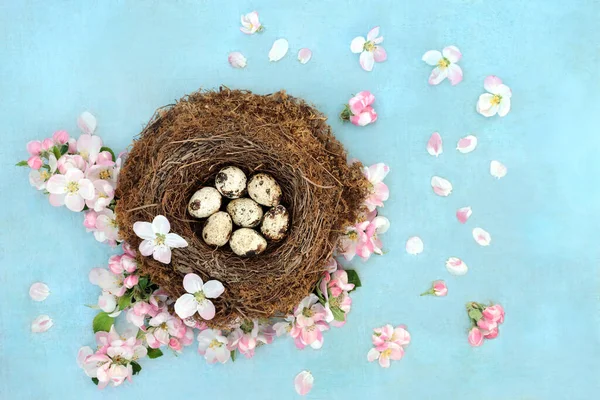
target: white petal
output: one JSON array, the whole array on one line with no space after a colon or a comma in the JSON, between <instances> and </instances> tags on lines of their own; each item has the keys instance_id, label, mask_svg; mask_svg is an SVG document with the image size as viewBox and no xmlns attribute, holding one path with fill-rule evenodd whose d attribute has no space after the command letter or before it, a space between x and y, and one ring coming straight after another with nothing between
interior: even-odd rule
<instances>
[{"instance_id":1,"label":"white petal","mask_svg":"<svg viewBox=\"0 0 600 400\"><path fill-rule=\"evenodd\" d=\"M493 160L490 164L490 172L492 176L498 179L502 178L503 177L507 174L507 167L499 161Z\"/></svg>"},{"instance_id":2,"label":"white petal","mask_svg":"<svg viewBox=\"0 0 600 400\"><path fill-rule=\"evenodd\" d=\"M434 50L429 50L431 51L427 51L422 57L422 60L427 63L427 64L435 67L442 58L442 54L440 51Z\"/></svg>"},{"instance_id":3,"label":"white petal","mask_svg":"<svg viewBox=\"0 0 600 400\"><path fill-rule=\"evenodd\" d=\"M222 283L216 280L209 280L203 285L203 289L204 295L208 298L216 298L220 296L224 291L225 289Z\"/></svg>"},{"instance_id":4,"label":"white petal","mask_svg":"<svg viewBox=\"0 0 600 400\"><path fill-rule=\"evenodd\" d=\"M469 135L459 139L459 140L457 144L457 150L462 153L464 154L472 152L476 147L478 142L477 139L474 135Z\"/></svg>"},{"instance_id":5,"label":"white petal","mask_svg":"<svg viewBox=\"0 0 600 400\"><path fill-rule=\"evenodd\" d=\"M245 68L247 64L247 61L243 54L239 52L233 52L228 55L228 60L230 64L233 68Z\"/></svg>"},{"instance_id":6,"label":"white petal","mask_svg":"<svg viewBox=\"0 0 600 400\"><path fill-rule=\"evenodd\" d=\"M451 194L452 190L452 186L450 182L443 178L437 176L433 176L431 180L431 185L435 194L439 196L445 197Z\"/></svg>"},{"instance_id":7,"label":"white petal","mask_svg":"<svg viewBox=\"0 0 600 400\"><path fill-rule=\"evenodd\" d=\"M279 39L274 42L270 51L269 52L269 61L273 62L274 61L278 61L283 58L286 54L289 47L287 39Z\"/></svg>"},{"instance_id":8,"label":"white petal","mask_svg":"<svg viewBox=\"0 0 600 400\"><path fill-rule=\"evenodd\" d=\"M510 97L503 97L499 105L498 114L501 118L507 115L510 110L511 106L511 101Z\"/></svg>"},{"instance_id":9,"label":"white petal","mask_svg":"<svg viewBox=\"0 0 600 400\"><path fill-rule=\"evenodd\" d=\"M364 48L364 44L366 43L366 39L363 37L358 36L360 37L357 37L352 40L350 48L353 53L362 53L362 52Z\"/></svg>"},{"instance_id":10,"label":"white petal","mask_svg":"<svg viewBox=\"0 0 600 400\"><path fill-rule=\"evenodd\" d=\"M375 61L373 52L368 51L364 51L360 54L359 61L359 62L361 66L364 70L369 72L372 71Z\"/></svg>"},{"instance_id":11,"label":"white petal","mask_svg":"<svg viewBox=\"0 0 600 400\"><path fill-rule=\"evenodd\" d=\"M455 46L448 46L443 49L442 53L444 57L448 59L451 63L456 63L461 59L462 55L459 49Z\"/></svg>"},{"instance_id":12,"label":"white petal","mask_svg":"<svg viewBox=\"0 0 600 400\"><path fill-rule=\"evenodd\" d=\"M374 348L371 348L368 353L367 356L368 361L371 362L372 362L378 359L380 354L381 353Z\"/></svg>"},{"instance_id":13,"label":"white petal","mask_svg":"<svg viewBox=\"0 0 600 400\"><path fill-rule=\"evenodd\" d=\"M165 242L166 245L172 248L180 248L187 247L188 245L187 241L180 236L174 233L170 233L166 235Z\"/></svg>"},{"instance_id":14,"label":"white petal","mask_svg":"<svg viewBox=\"0 0 600 400\"><path fill-rule=\"evenodd\" d=\"M386 233L390 226L390 222L388 218L382 216L378 216L374 218L373 222L376 228L375 231L377 234L381 234Z\"/></svg>"},{"instance_id":15,"label":"white petal","mask_svg":"<svg viewBox=\"0 0 600 400\"><path fill-rule=\"evenodd\" d=\"M161 246L155 246L154 249L153 254L153 258L158 261L165 264L169 264L171 261L172 254L171 250L168 246L164 245L159 245Z\"/></svg>"},{"instance_id":16,"label":"white petal","mask_svg":"<svg viewBox=\"0 0 600 400\"><path fill-rule=\"evenodd\" d=\"M184 276L183 282L183 286L186 292L193 294L203 290L203 281L200 276L194 273L189 273Z\"/></svg>"},{"instance_id":17,"label":"white petal","mask_svg":"<svg viewBox=\"0 0 600 400\"><path fill-rule=\"evenodd\" d=\"M376 39L379 35L380 27L378 26L376 26L369 31L367 35L367 39L368 41L372 41Z\"/></svg>"},{"instance_id":18,"label":"white petal","mask_svg":"<svg viewBox=\"0 0 600 400\"><path fill-rule=\"evenodd\" d=\"M77 124L81 131L85 134L94 134L97 126L97 121L94 115L87 111L85 111L79 116L77 120Z\"/></svg>"},{"instance_id":19,"label":"white petal","mask_svg":"<svg viewBox=\"0 0 600 400\"><path fill-rule=\"evenodd\" d=\"M450 257L446 262L446 268L450 274L458 276L467 274L468 269L467 265L460 259L455 257Z\"/></svg>"},{"instance_id":20,"label":"white petal","mask_svg":"<svg viewBox=\"0 0 600 400\"><path fill-rule=\"evenodd\" d=\"M427 150L429 154L436 157L443 152L443 148L442 139L439 133L438 132L434 132L431 136L427 144Z\"/></svg>"},{"instance_id":21,"label":"white petal","mask_svg":"<svg viewBox=\"0 0 600 400\"><path fill-rule=\"evenodd\" d=\"M165 216L161 215L157 215L153 220L152 224L152 228L154 233L159 233L165 235L169 233L170 229L170 224L168 220Z\"/></svg>"},{"instance_id":22,"label":"white petal","mask_svg":"<svg viewBox=\"0 0 600 400\"><path fill-rule=\"evenodd\" d=\"M117 305L117 301L115 296L105 292L103 294L99 296L98 301L98 305L102 311L109 313L115 311L115 309Z\"/></svg>"},{"instance_id":23,"label":"white petal","mask_svg":"<svg viewBox=\"0 0 600 400\"><path fill-rule=\"evenodd\" d=\"M298 53L298 59L302 64L306 64L311 58L312 56L312 52L310 49L306 48L302 48Z\"/></svg>"},{"instance_id":24,"label":"white petal","mask_svg":"<svg viewBox=\"0 0 600 400\"><path fill-rule=\"evenodd\" d=\"M178 316L183 319L190 317L196 313L198 306L198 304L195 298L192 294L187 293L178 298L174 306L175 311Z\"/></svg>"},{"instance_id":25,"label":"white petal","mask_svg":"<svg viewBox=\"0 0 600 400\"><path fill-rule=\"evenodd\" d=\"M294 382L295 390L299 395L303 396L309 393L313 387L314 379L313 375L307 370L301 372L295 377Z\"/></svg>"},{"instance_id":26,"label":"white petal","mask_svg":"<svg viewBox=\"0 0 600 400\"><path fill-rule=\"evenodd\" d=\"M456 216L459 222L465 224L470 217L472 213L472 211L471 207L463 207L459 209L458 209L456 213Z\"/></svg>"},{"instance_id":27,"label":"white petal","mask_svg":"<svg viewBox=\"0 0 600 400\"><path fill-rule=\"evenodd\" d=\"M51 318L47 315L41 315L36 318L33 321L31 325L31 332L36 333L40 333L45 332L53 326L53 322Z\"/></svg>"},{"instance_id":28,"label":"white petal","mask_svg":"<svg viewBox=\"0 0 600 400\"><path fill-rule=\"evenodd\" d=\"M407 253L413 255L417 255L423 252L424 246L423 242L420 237L414 236L408 239L406 243L406 249Z\"/></svg>"},{"instance_id":29,"label":"white petal","mask_svg":"<svg viewBox=\"0 0 600 400\"><path fill-rule=\"evenodd\" d=\"M77 212L81 212L83 209L85 205L85 201L84 200L80 195L76 194L69 194L71 193L65 195L64 201L67 208L72 211Z\"/></svg>"},{"instance_id":30,"label":"white petal","mask_svg":"<svg viewBox=\"0 0 600 400\"><path fill-rule=\"evenodd\" d=\"M155 235L152 226L152 224L148 222L142 222L138 221L133 224L133 229L137 236L143 239L148 240L153 240L155 239Z\"/></svg>"},{"instance_id":31,"label":"white petal","mask_svg":"<svg viewBox=\"0 0 600 400\"><path fill-rule=\"evenodd\" d=\"M489 246L489 245L491 241L491 237L489 233L481 228L478 227L473 229L472 233L475 240L479 245L484 246Z\"/></svg>"},{"instance_id":32,"label":"white petal","mask_svg":"<svg viewBox=\"0 0 600 400\"><path fill-rule=\"evenodd\" d=\"M200 316L205 320L210 320L214 318L215 312L215 307L211 300L205 299L199 304L198 305L197 310Z\"/></svg>"},{"instance_id":33,"label":"white petal","mask_svg":"<svg viewBox=\"0 0 600 400\"><path fill-rule=\"evenodd\" d=\"M30 287L29 294L32 299L39 302L43 301L49 296L50 290L49 292L49 287L45 284L40 282L36 282L38 283L35 283Z\"/></svg>"},{"instance_id":34,"label":"white petal","mask_svg":"<svg viewBox=\"0 0 600 400\"><path fill-rule=\"evenodd\" d=\"M140 253L144 256L148 256L154 253L154 244L153 240L144 240L139 244L139 249Z\"/></svg>"}]
</instances>

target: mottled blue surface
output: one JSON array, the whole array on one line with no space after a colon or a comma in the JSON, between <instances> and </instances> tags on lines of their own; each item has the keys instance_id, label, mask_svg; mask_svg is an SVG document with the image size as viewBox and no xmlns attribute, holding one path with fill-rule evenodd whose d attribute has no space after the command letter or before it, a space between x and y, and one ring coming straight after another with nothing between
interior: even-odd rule
<instances>
[{"instance_id":1,"label":"mottled blue surface","mask_svg":"<svg viewBox=\"0 0 600 400\"><path fill-rule=\"evenodd\" d=\"M597 152L599 145L599 4L596 0L568 1L262 1L0 1L0 197L0 399L156 399L161 398L294 399L293 378L300 370L310 369L316 378L310 398L326 399L580 399L597 397L600 355L598 218L600 211ZM289 339L258 350L254 359L210 367L190 348L181 356L144 361L142 374L120 388L99 392L74 362L79 346L94 344L90 325L94 312L83 305L95 302L99 290L88 282L88 269L105 264L110 250L84 231L80 216L51 206L28 183L26 170L12 166L26 156L25 143L64 128L76 134L75 118L83 110L89 109L99 118L98 132L113 149L124 149L158 107L200 87L211 88L221 84L267 93L283 88L314 103L330 117L330 123L351 154L369 163L384 161L393 168L387 180L392 194L383 211L393 224L384 238L387 255L355 264L365 285L353 295L354 305L346 327L326 332L324 349L297 351ZM404 359L386 370L366 361L371 329L384 323L407 324L413 339ZM463 305L470 300L501 302L507 313L499 338L475 349L466 342L467 319ZM425 51L455 43L463 53L464 81L456 87L427 85L430 68L419 59ZM485 75L498 74L513 90L513 109L506 118L485 119L474 111ZM390 59L368 74L359 68L357 56L349 51L350 40L380 24ZM351 93L369 89L377 95L376 108L380 117L375 125L361 129L341 124L336 115ZM249 37L239 33L239 15L257 9L267 32ZM268 63L267 53L273 41L281 36L290 40L291 52L278 63ZM447 177L455 186L449 198L433 196L429 182L432 175ZM443 266L448 256L462 257L471 268L465 277L451 277ZM27 290L34 281L46 281L53 293L44 303L31 302ZM42 312L51 315L56 325L45 334L30 334L29 323ZM437 159L426 154L425 142L436 129L445 140L445 152ZM433 279L447 280L450 292L447 298L419 297ZM466 156L454 150L457 140L470 132L478 135L479 147ZM414 234L424 238L425 252L416 257L405 254L404 241ZM490 231L493 241L488 248L477 246L470 234L475 225ZM249 60L246 70L233 70L227 63L228 52L241 50ZM499 181L489 176L489 162L495 158L507 165L508 175ZM465 204L474 209L467 226L458 224L453 212ZM301 66L295 58L300 47L310 47L315 53L310 63Z\"/></svg>"}]
</instances>

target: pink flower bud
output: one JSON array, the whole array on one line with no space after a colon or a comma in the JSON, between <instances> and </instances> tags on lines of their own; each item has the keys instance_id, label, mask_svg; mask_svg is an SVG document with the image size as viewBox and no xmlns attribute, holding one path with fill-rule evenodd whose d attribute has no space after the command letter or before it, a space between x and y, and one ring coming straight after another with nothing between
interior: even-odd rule
<instances>
[{"instance_id":1,"label":"pink flower bud","mask_svg":"<svg viewBox=\"0 0 600 400\"><path fill-rule=\"evenodd\" d=\"M77 142L75 138L70 138L68 141L69 146L68 153L69 153L73 154L77 152Z\"/></svg>"},{"instance_id":2,"label":"pink flower bud","mask_svg":"<svg viewBox=\"0 0 600 400\"><path fill-rule=\"evenodd\" d=\"M133 258L135 258L136 254L135 250L132 248L130 244L126 242L122 242L122 246L124 253L132 257Z\"/></svg>"},{"instance_id":3,"label":"pink flower bud","mask_svg":"<svg viewBox=\"0 0 600 400\"><path fill-rule=\"evenodd\" d=\"M126 254L123 254L121 258L120 263L122 267L126 272L131 273L135 272L137 268L137 264L136 259Z\"/></svg>"},{"instance_id":4,"label":"pink flower bud","mask_svg":"<svg viewBox=\"0 0 600 400\"><path fill-rule=\"evenodd\" d=\"M97 216L98 216L96 212L92 210L88 210L85 214L83 223L84 227L90 230L95 230Z\"/></svg>"},{"instance_id":5,"label":"pink flower bud","mask_svg":"<svg viewBox=\"0 0 600 400\"><path fill-rule=\"evenodd\" d=\"M440 297L446 296L448 291L447 287L444 281L435 281L433 284L434 295Z\"/></svg>"},{"instance_id":6,"label":"pink flower bud","mask_svg":"<svg viewBox=\"0 0 600 400\"><path fill-rule=\"evenodd\" d=\"M108 267L111 272L116 275L122 274L124 270L121 263L122 255L114 255L109 258L109 262Z\"/></svg>"},{"instance_id":7,"label":"pink flower bud","mask_svg":"<svg viewBox=\"0 0 600 400\"><path fill-rule=\"evenodd\" d=\"M97 163L101 165L105 165L104 164L114 161L112 159L112 155L110 152L106 151L103 151L98 154Z\"/></svg>"},{"instance_id":8,"label":"pink flower bud","mask_svg":"<svg viewBox=\"0 0 600 400\"><path fill-rule=\"evenodd\" d=\"M124 280L124 286L130 289L131 288L138 284L139 280L139 276L137 275L128 275Z\"/></svg>"},{"instance_id":9,"label":"pink flower bud","mask_svg":"<svg viewBox=\"0 0 600 400\"><path fill-rule=\"evenodd\" d=\"M484 338L481 331L476 327L473 327L470 331L468 335L468 341L470 345L474 347L478 347L482 345L483 343Z\"/></svg>"},{"instance_id":10,"label":"pink flower bud","mask_svg":"<svg viewBox=\"0 0 600 400\"><path fill-rule=\"evenodd\" d=\"M41 158L38 156L31 156L27 161L28 164L30 168L37 170L38 170L43 166L43 162Z\"/></svg>"},{"instance_id":11,"label":"pink flower bud","mask_svg":"<svg viewBox=\"0 0 600 400\"><path fill-rule=\"evenodd\" d=\"M181 351L183 346L182 345L178 339L172 337L169 341L169 347L175 351L179 352L180 351Z\"/></svg>"},{"instance_id":12,"label":"pink flower bud","mask_svg":"<svg viewBox=\"0 0 600 400\"><path fill-rule=\"evenodd\" d=\"M54 133L52 137L55 143L61 145L66 144L69 140L69 134L66 132L68 131L60 130Z\"/></svg>"},{"instance_id":13,"label":"pink flower bud","mask_svg":"<svg viewBox=\"0 0 600 400\"><path fill-rule=\"evenodd\" d=\"M504 319L504 311L502 306L498 304L494 305L486 308L483 312L483 317L488 320L499 323L503 323Z\"/></svg>"},{"instance_id":14,"label":"pink flower bud","mask_svg":"<svg viewBox=\"0 0 600 400\"><path fill-rule=\"evenodd\" d=\"M31 141L27 143L26 147L29 154L33 156L38 155L39 155L42 149L42 147L41 142L36 140L37 141Z\"/></svg>"},{"instance_id":15,"label":"pink flower bud","mask_svg":"<svg viewBox=\"0 0 600 400\"><path fill-rule=\"evenodd\" d=\"M482 329L480 330L487 331L483 333L486 333L496 328L497 328L497 323L493 321L489 320L485 318L481 318L477 323L478 327Z\"/></svg>"},{"instance_id":16,"label":"pink flower bud","mask_svg":"<svg viewBox=\"0 0 600 400\"><path fill-rule=\"evenodd\" d=\"M44 150L48 150L52 148L55 144L53 139L51 138L47 138L43 140L42 145L42 149Z\"/></svg>"},{"instance_id":17,"label":"pink flower bud","mask_svg":"<svg viewBox=\"0 0 600 400\"><path fill-rule=\"evenodd\" d=\"M487 339L493 339L497 337L499 333L499 331L498 327L495 327L495 328L489 331L488 333L484 334L484 337Z\"/></svg>"}]
</instances>

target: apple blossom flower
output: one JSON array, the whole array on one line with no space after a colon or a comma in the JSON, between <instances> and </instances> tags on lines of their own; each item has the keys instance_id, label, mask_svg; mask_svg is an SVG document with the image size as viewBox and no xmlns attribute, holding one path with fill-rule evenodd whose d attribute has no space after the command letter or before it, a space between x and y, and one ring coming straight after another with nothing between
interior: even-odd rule
<instances>
[{"instance_id":1,"label":"apple blossom flower","mask_svg":"<svg viewBox=\"0 0 600 400\"><path fill-rule=\"evenodd\" d=\"M29 180L30 184L38 190L42 190L46 189L47 182L50 178L56 172L57 168L57 160L54 154L49 154L48 158L48 162L47 166L43 166L37 169L32 169L29 174Z\"/></svg>"},{"instance_id":2,"label":"apple blossom flower","mask_svg":"<svg viewBox=\"0 0 600 400\"><path fill-rule=\"evenodd\" d=\"M33 140L35 141L31 141L26 144L26 148L28 152L31 156L39 156L41 153L42 149L42 145L41 141L37 140Z\"/></svg>"},{"instance_id":3,"label":"apple blossom flower","mask_svg":"<svg viewBox=\"0 0 600 400\"><path fill-rule=\"evenodd\" d=\"M356 54L360 52L360 66L366 71L372 71L375 62L384 62L387 58L387 54L384 48L380 45L384 40L383 36L379 36L379 25L369 31L366 40L364 37L360 36L353 39L350 46L351 51Z\"/></svg>"},{"instance_id":4,"label":"apple blossom flower","mask_svg":"<svg viewBox=\"0 0 600 400\"><path fill-rule=\"evenodd\" d=\"M103 291L101 295L99 296L97 306L103 311L109 314L109 316L114 317L119 316L120 312L117 305L117 297L106 291Z\"/></svg>"},{"instance_id":5,"label":"apple blossom flower","mask_svg":"<svg viewBox=\"0 0 600 400\"><path fill-rule=\"evenodd\" d=\"M59 130L59 131L54 132L52 138L55 144L60 145L62 145L67 144L70 138L68 132L63 130Z\"/></svg>"},{"instance_id":6,"label":"apple blossom flower","mask_svg":"<svg viewBox=\"0 0 600 400\"><path fill-rule=\"evenodd\" d=\"M62 174L65 174L67 170L73 168L78 169L85 172L87 168L87 164L85 160L79 155L65 154L58 159L57 164L58 171Z\"/></svg>"},{"instance_id":7,"label":"apple blossom flower","mask_svg":"<svg viewBox=\"0 0 600 400\"><path fill-rule=\"evenodd\" d=\"M103 180L92 181L95 189L95 194L93 198L86 200L86 204L88 208L92 209L97 212L101 211L108 207L114 198L114 188L112 184L107 181Z\"/></svg>"},{"instance_id":8,"label":"apple blossom flower","mask_svg":"<svg viewBox=\"0 0 600 400\"><path fill-rule=\"evenodd\" d=\"M124 285L124 278L123 274L115 274L107 269L101 268L93 268L89 274L89 279L91 283L98 286L105 291L115 296L120 297L124 294L127 289Z\"/></svg>"},{"instance_id":9,"label":"apple blossom flower","mask_svg":"<svg viewBox=\"0 0 600 400\"><path fill-rule=\"evenodd\" d=\"M392 325L388 324L387 325L373 329L374 333L372 336L372 342L375 347L370 350L367 355L368 362L372 362L378 359L380 367L387 368L390 366L390 360L400 360L404 354L404 347L410 343L410 335L403 325L395 328Z\"/></svg>"},{"instance_id":10,"label":"apple blossom flower","mask_svg":"<svg viewBox=\"0 0 600 400\"><path fill-rule=\"evenodd\" d=\"M120 174L121 158L114 161L103 159L105 160L100 160L100 154L98 161L93 165L86 171L86 177L93 181L99 180L103 180L110 183L114 188L116 188L119 172ZM111 158L112 156L108 153Z\"/></svg>"},{"instance_id":11,"label":"apple blossom flower","mask_svg":"<svg viewBox=\"0 0 600 400\"><path fill-rule=\"evenodd\" d=\"M41 333L45 332L50 329L53 325L53 320L47 315L40 315L32 321L31 326L31 332L34 333Z\"/></svg>"},{"instance_id":12,"label":"apple blossom flower","mask_svg":"<svg viewBox=\"0 0 600 400\"><path fill-rule=\"evenodd\" d=\"M365 228L365 233L368 239L367 245L364 247L371 253L382 255L383 253L381 240L379 239L379 235L385 233L389 229L390 225L390 221L385 217L374 214L376 215L369 221L369 225ZM359 254L363 259L367 259L363 257Z\"/></svg>"},{"instance_id":13,"label":"apple blossom flower","mask_svg":"<svg viewBox=\"0 0 600 400\"><path fill-rule=\"evenodd\" d=\"M470 345L474 347L478 347L482 345L483 343L484 338L482 333L477 327L473 327L469 332L468 337L468 341Z\"/></svg>"},{"instance_id":14,"label":"apple blossom flower","mask_svg":"<svg viewBox=\"0 0 600 400\"><path fill-rule=\"evenodd\" d=\"M304 346L309 345L312 347L317 349L321 347L323 342L322 331L322 327L327 328L326 317L327 317L327 313L323 305L318 302L318 297L312 293L310 295L304 298L294 310L295 321L296 327L300 329L300 337L301 341Z\"/></svg>"},{"instance_id":15,"label":"apple blossom flower","mask_svg":"<svg viewBox=\"0 0 600 400\"><path fill-rule=\"evenodd\" d=\"M299 395L303 396L309 393L313 387L314 381L314 377L310 372L305 370L301 372L295 377L294 382L294 386L296 391Z\"/></svg>"},{"instance_id":16,"label":"apple blossom flower","mask_svg":"<svg viewBox=\"0 0 600 400\"><path fill-rule=\"evenodd\" d=\"M176 338L180 338L184 336L186 332L186 327L181 320L165 311L158 314L149 320L145 337L149 347L152 348L158 348L162 346L168 346L172 337Z\"/></svg>"},{"instance_id":17,"label":"apple blossom flower","mask_svg":"<svg viewBox=\"0 0 600 400\"><path fill-rule=\"evenodd\" d=\"M436 50L427 51L422 58L428 65L435 66L429 78L429 85L436 85L440 83L447 77L453 86L461 82L463 78L463 73L461 68L456 63L461 59L462 55L459 49L455 46L447 46L440 52Z\"/></svg>"},{"instance_id":18,"label":"apple blossom flower","mask_svg":"<svg viewBox=\"0 0 600 400\"><path fill-rule=\"evenodd\" d=\"M488 93L480 95L476 108L478 113L486 117L490 117L497 114L501 117L506 116L510 110L511 106L511 99L512 93L510 88L504 84L503 84L501 79L492 75L485 78L484 83L484 88Z\"/></svg>"},{"instance_id":19,"label":"apple blossom flower","mask_svg":"<svg viewBox=\"0 0 600 400\"><path fill-rule=\"evenodd\" d=\"M382 207L384 206L383 202L389 198L389 190L387 186L383 181L391 169L383 163L377 163L363 169L363 174L371 184L369 194L365 200L365 204L369 211L373 211L377 207Z\"/></svg>"},{"instance_id":20,"label":"apple blossom flower","mask_svg":"<svg viewBox=\"0 0 600 400\"><path fill-rule=\"evenodd\" d=\"M94 164L96 161L101 149L103 144L101 138L97 136L89 134L82 134L77 141L77 151L84 160L90 164Z\"/></svg>"},{"instance_id":21,"label":"apple blossom flower","mask_svg":"<svg viewBox=\"0 0 600 400\"><path fill-rule=\"evenodd\" d=\"M252 358L256 347L262 344L271 344L276 333L271 325L259 322L257 319L244 321L239 327L232 330L228 337L228 347L230 351L239 350L241 354L242 354L248 358Z\"/></svg>"},{"instance_id":22,"label":"apple blossom flower","mask_svg":"<svg viewBox=\"0 0 600 400\"><path fill-rule=\"evenodd\" d=\"M495 304L497 305L490 306L485 308L482 313L483 317L489 320L496 322L500 324L504 322L504 315L505 315L503 307L499 304Z\"/></svg>"},{"instance_id":23,"label":"apple blossom flower","mask_svg":"<svg viewBox=\"0 0 600 400\"><path fill-rule=\"evenodd\" d=\"M117 244L115 243L121 241L115 213L109 208L105 208L105 209L97 213L96 220L94 235L97 241L102 242L107 242L113 246Z\"/></svg>"},{"instance_id":24,"label":"apple blossom flower","mask_svg":"<svg viewBox=\"0 0 600 400\"><path fill-rule=\"evenodd\" d=\"M377 114L371 105L375 102L375 97L370 91L361 91L350 99L348 103L340 114L340 118L344 121L348 120L353 124L357 126L364 126L374 122L377 120Z\"/></svg>"},{"instance_id":25,"label":"apple blossom flower","mask_svg":"<svg viewBox=\"0 0 600 400\"><path fill-rule=\"evenodd\" d=\"M345 234L340 237L338 243L338 250L343 255L346 260L350 261L357 255L364 259L368 259L372 252L369 248L369 238L365 231L371 222L367 221L363 221L346 228Z\"/></svg>"},{"instance_id":26,"label":"apple blossom flower","mask_svg":"<svg viewBox=\"0 0 600 400\"><path fill-rule=\"evenodd\" d=\"M437 280L439 281L434 281L431 288L425 292L422 293L421 296L429 295L433 295L438 297L442 297L446 296L448 291L447 286L445 282L441 280Z\"/></svg>"},{"instance_id":27,"label":"apple blossom flower","mask_svg":"<svg viewBox=\"0 0 600 400\"><path fill-rule=\"evenodd\" d=\"M469 333L468 338L469 343L475 347L479 346L483 343L484 339L493 339L497 337L499 333L498 325L500 325L504 320L504 310L502 306L498 304L492 304L488 306L475 302L467 303L466 308L471 324L472 328Z\"/></svg>"},{"instance_id":28,"label":"apple blossom flower","mask_svg":"<svg viewBox=\"0 0 600 400\"><path fill-rule=\"evenodd\" d=\"M44 164L43 161L40 156L31 156L27 161L27 163L31 169L35 170L39 170Z\"/></svg>"},{"instance_id":29,"label":"apple blossom flower","mask_svg":"<svg viewBox=\"0 0 600 400\"><path fill-rule=\"evenodd\" d=\"M140 244L139 249L141 254L145 256L152 254L154 259L165 264L169 264L171 260L171 248L178 248L187 247L188 243L180 236L174 233L169 233L170 229L170 224L166 217L162 215L158 215L154 218L152 223L146 222L134 222L133 229L137 236L144 239Z\"/></svg>"},{"instance_id":30,"label":"apple blossom flower","mask_svg":"<svg viewBox=\"0 0 600 400\"><path fill-rule=\"evenodd\" d=\"M205 359L208 363L216 363L217 361L224 364L230 359L231 353L227 346L228 342L227 338L222 333L220 330L206 329L199 333L197 337L198 343L198 350L199 354L203 355Z\"/></svg>"},{"instance_id":31,"label":"apple blossom flower","mask_svg":"<svg viewBox=\"0 0 600 400\"><path fill-rule=\"evenodd\" d=\"M50 194L50 203L54 206L59 206L66 205L71 211L78 212L82 211L85 205L85 201L93 198L95 194L95 190L91 181L85 178L82 171L74 168L67 170L64 175L58 174L51 176L46 185L46 188Z\"/></svg>"},{"instance_id":32,"label":"apple blossom flower","mask_svg":"<svg viewBox=\"0 0 600 400\"><path fill-rule=\"evenodd\" d=\"M389 368L390 364L390 360L399 360L403 357L404 353L404 348L393 343L386 343L385 344L369 350L367 357L368 361L371 362L378 360L379 364L382 368Z\"/></svg>"},{"instance_id":33,"label":"apple blossom flower","mask_svg":"<svg viewBox=\"0 0 600 400\"><path fill-rule=\"evenodd\" d=\"M290 333L292 329L295 325L295 319L294 315L288 315L283 319L285 320L277 322L273 325L273 329L275 330L277 337L281 336L285 334L290 334Z\"/></svg>"},{"instance_id":34,"label":"apple blossom flower","mask_svg":"<svg viewBox=\"0 0 600 400\"><path fill-rule=\"evenodd\" d=\"M187 273L183 280L183 286L187 293L178 298L174 307L178 316L183 319L193 316L197 312L205 320L210 320L214 318L215 312L215 307L211 300L217 298L223 293L225 289L222 283L216 280L209 280L205 284L198 275L193 273Z\"/></svg>"},{"instance_id":35,"label":"apple blossom flower","mask_svg":"<svg viewBox=\"0 0 600 400\"><path fill-rule=\"evenodd\" d=\"M255 11L251 12L241 16L241 25L240 29L244 34L251 35L258 32L259 33L263 32L264 28L260 22L258 13Z\"/></svg>"},{"instance_id":36,"label":"apple blossom flower","mask_svg":"<svg viewBox=\"0 0 600 400\"><path fill-rule=\"evenodd\" d=\"M32 284L29 290L29 294L31 298L35 301L39 302L43 301L48 297L50 293L49 288L45 283L39 282L35 282L37 283Z\"/></svg>"},{"instance_id":37,"label":"apple blossom flower","mask_svg":"<svg viewBox=\"0 0 600 400\"><path fill-rule=\"evenodd\" d=\"M135 286L139 283L139 275L128 275L124 280L124 286L129 289L133 288Z\"/></svg>"},{"instance_id":38,"label":"apple blossom flower","mask_svg":"<svg viewBox=\"0 0 600 400\"><path fill-rule=\"evenodd\" d=\"M96 224L98 213L97 213L93 210L89 210L84 213L84 220L83 224L86 229L87 232L95 231L96 229Z\"/></svg>"}]
</instances>

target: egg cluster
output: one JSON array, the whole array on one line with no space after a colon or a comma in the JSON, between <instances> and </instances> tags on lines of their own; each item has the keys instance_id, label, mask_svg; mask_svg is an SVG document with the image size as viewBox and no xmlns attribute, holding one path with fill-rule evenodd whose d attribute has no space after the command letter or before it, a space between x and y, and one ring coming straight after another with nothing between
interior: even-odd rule
<instances>
[{"instance_id":1,"label":"egg cluster","mask_svg":"<svg viewBox=\"0 0 600 400\"><path fill-rule=\"evenodd\" d=\"M188 211L193 218L206 219L202 232L202 238L207 245L219 247L229 244L230 248L236 255L244 257L258 255L267 249L268 241L273 242L282 240L288 231L289 223L289 214L286 208L280 204L282 196L282 190L277 182L271 175L264 173L256 173L248 179L242 170L234 166L228 166L220 170L215 177L215 187L203 187L195 192L188 203ZM250 197L243 197L246 193Z\"/></svg>"}]
</instances>

